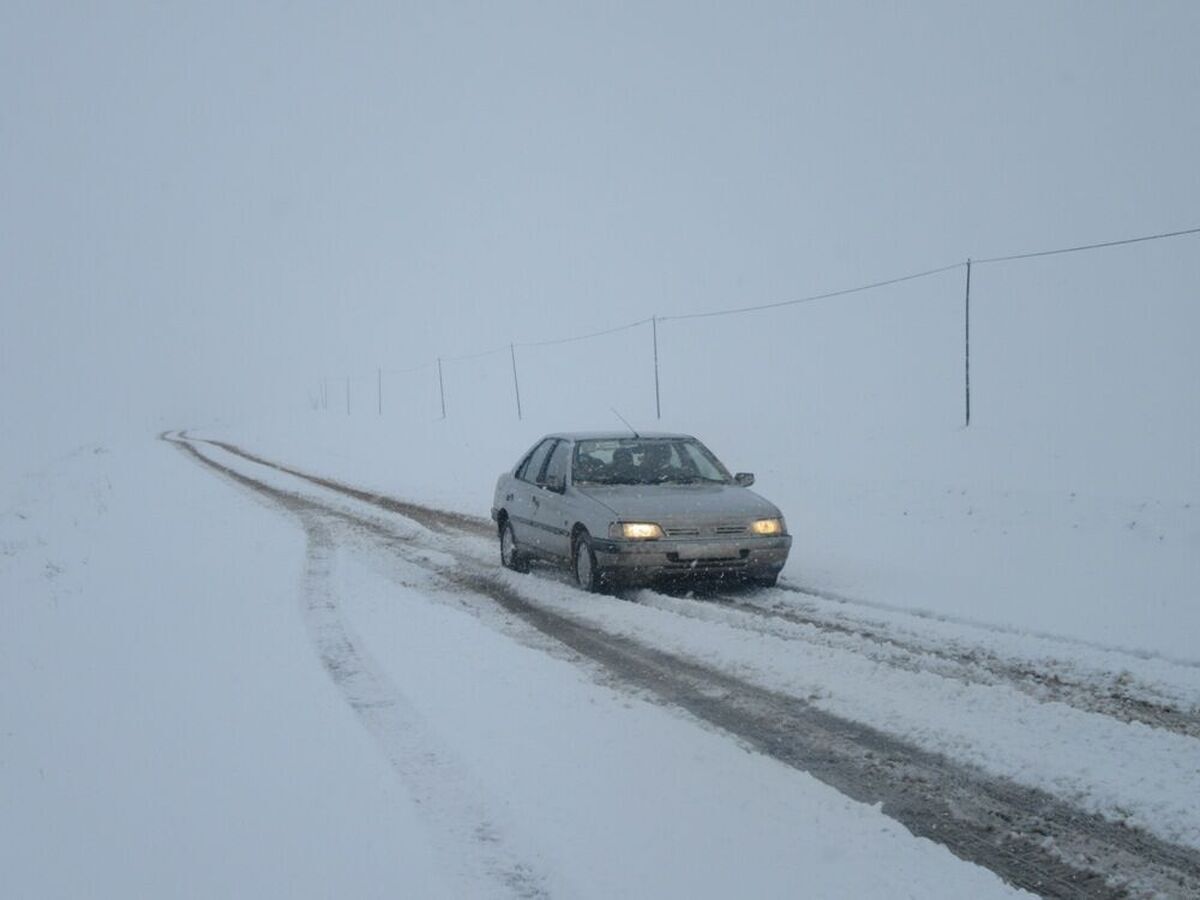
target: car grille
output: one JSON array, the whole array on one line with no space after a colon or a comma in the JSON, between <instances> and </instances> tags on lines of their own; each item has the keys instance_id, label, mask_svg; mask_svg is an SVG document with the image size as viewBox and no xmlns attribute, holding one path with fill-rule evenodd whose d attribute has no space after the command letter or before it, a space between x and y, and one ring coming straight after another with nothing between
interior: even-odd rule
<instances>
[{"instance_id":1,"label":"car grille","mask_svg":"<svg viewBox=\"0 0 1200 900\"><path fill-rule=\"evenodd\" d=\"M742 535L747 534L748 528L745 524L721 524L713 526L706 526L702 528L695 526L664 527L664 534L669 538L680 538L710 536L719 536L724 537Z\"/></svg>"}]
</instances>

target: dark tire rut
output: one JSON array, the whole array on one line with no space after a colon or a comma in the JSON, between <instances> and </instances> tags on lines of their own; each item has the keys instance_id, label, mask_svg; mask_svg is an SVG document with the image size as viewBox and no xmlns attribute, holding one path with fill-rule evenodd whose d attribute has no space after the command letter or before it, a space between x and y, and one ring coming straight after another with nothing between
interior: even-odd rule
<instances>
[{"instance_id":1,"label":"dark tire rut","mask_svg":"<svg viewBox=\"0 0 1200 900\"><path fill-rule=\"evenodd\" d=\"M450 586L488 600L597 666L610 678L662 704L682 710L788 766L808 773L857 801L876 805L915 834L942 844L959 857L988 868L1013 885L1049 898L1200 897L1200 852L1167 842L1140 830L1081 811L1044 792L1015 783L920 748L871 727L820 710L803 699L768 690L698 662L602 631L535 604L470 558L460 558L453 567L400 551L409 561L439 575ZM209 442L233 454L416 520L435 531L491 529L491 523L395 501L276 465L226 444ZM274 498L295 497L218 463L183 441L175 441L203 463L251 489ZM386 528L305 496L304 501L375 536L394 553L400 548Z\"/></svg>"},{"instance_id":2,"label":"dark tire rut","mask_svg":"<svg viewBox=\"0 0 1200 900\"><path fill-rule=\"evenodd\" d=\"M879 661L909 669L921 668L918 663L905 664L905 658L927 657L953 669L949 676L976 683L989 684L1001 681L1041 701L1058 702L1127 722L1136 722L1200 739L1200 710L1180 708L1165 699L1156 700L1133 694L1127 686L1115 684L1108 688L1075 680L1069 674L1023 665L999 657L982 648L938 647L923 643L906 641L893 634L877 632L867 623L840 621L795 608L765 607L728 597L714 597L721 603L753 616L811 626L825 632L844 634L882 648L893 647L906 655L886 654ZM406 517L440 533L458 531L484 536L492 536L496 530L489 520L423 506L368 491L263 458L227 442L193 438L188 439L206 443L250 461ZM782 584L776 590L800 596L840 600L835 596Z\"/></svg>"}]
</instances>

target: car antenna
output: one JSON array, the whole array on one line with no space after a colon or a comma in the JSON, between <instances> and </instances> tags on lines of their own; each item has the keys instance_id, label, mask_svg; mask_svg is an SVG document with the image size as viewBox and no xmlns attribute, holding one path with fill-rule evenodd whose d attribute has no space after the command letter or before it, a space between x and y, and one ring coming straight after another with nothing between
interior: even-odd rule
<instances>
[{"instance_id":1,"label":"car antenna","mask_svg":"<svg viewBox=\"0 0 1200 900\"><path fill-rule=\"evenodd\" d=\"M635 438L640 440L640 435L634 427L617 411L615 407L612 407L611 410L629 429L633 434Z\"/></svg>"}]
</instances>

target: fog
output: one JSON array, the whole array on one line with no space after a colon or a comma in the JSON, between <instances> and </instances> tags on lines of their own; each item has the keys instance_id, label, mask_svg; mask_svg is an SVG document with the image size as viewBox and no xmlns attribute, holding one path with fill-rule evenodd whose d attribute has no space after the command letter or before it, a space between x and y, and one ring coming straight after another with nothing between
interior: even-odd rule
<instances>
[{"instance_id":1,"label":"fog","mask_svg":"<svg viewBox=\"0 0 1200 900\"><path fill-rule=\"evenodd\" d=\"M47 449L69 441L303 408L330 378L340 399L346 375L357 375L367 410L377 367L398 370L461 354L583 333L645 318L780 301L981 257L1190 228L1200 224L1198 9L1195 4L503 4L61 4L9 2L0 7L0 375L7 439ZM977 271L979 423L1054 429L1064 414L1080 417L1084 438L1174 445L1177 470L1195 448L1197 236ZM851 409L899 430L961 427L961 274L958 270L914 286L741 317L666 324L663 338L664 404L707 395L717 361L770 384L749 411L839 420ZM563 410L584 394L592 411L617 403L642 422L653 416L646 329L525 357L528 402ZM389 413L424 421L438 414L434 370L391 381ZM504 355L446 373L453 385L483 384L510 404ZM900 388L922 384L919 403ZM1012 397L1030 400L1014 417Z\"/></svg>"},{"instance_id":2,"label":"fog","mask_svg":"<svg viewBox=\"0 0 1200 900\"><path fill-rule=\"evenodd\" d=\"M1200 895L1200 173L1200 1L610 2L0 1L0 876L9 896L1012 897L1017 888ZM546 433L620 427L616 412L638 429L693 433L779 513L786 539L758 537L759 502L720 484L539 488L504 477ZM720 583L613 586L613 597L576 590L614 564L636 575L722 575ZM633 546L616 526L636 521L662 528L662 544ZM505 570L539 549L572 567ZM733 584L744 574L780 575L779 588Z\"/></svg>"}]
</instances>

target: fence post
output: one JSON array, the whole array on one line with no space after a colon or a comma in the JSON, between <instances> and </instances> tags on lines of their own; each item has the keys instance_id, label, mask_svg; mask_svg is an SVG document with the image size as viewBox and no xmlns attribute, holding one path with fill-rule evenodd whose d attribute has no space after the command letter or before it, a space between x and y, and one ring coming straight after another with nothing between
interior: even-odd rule
<instances>
[{"instance_id":1,"label":"fence post","mask_svg":"<svg viewBox=\"0 0 1200 900\"><path fill-rule=\"evenodd\" d=\"M970 295L971 261L969 257L966 263L966 278L964 312L964 366L965 388L965 421L964 428L969 427L971 414L970 369Z\"/></svg>"},{"instance_id":2,"label":"fence post","mask_svg":"<svg viewBox=\"0 0 1200 900\"><path fill-rule=\"evenodd\" d=\"M446 411L444 389L444 385L442 359L439 357L437 361L440 400L441 406L441 418L446 419Z\"/></svg>"},{"instance_id":3,"label":"fence post","mask_svg":"<svg viewBox=\"0 0 1200 900\"><path fill-rule=\"evenodd\" d=\"M656 412L656 419L661 420L660 388L659 379L658 345L657 336L657 317L656 315L651 318L652 326L654 372Z\"/></svg>"},{"instance_id":4,"label":"fence post","mask_svg":"<svg viewBox=\"0 0 1200 900\"><path fill-rule=\"evenodd\" d=\"M512 367L516 405L518 416L518 421L522 420L522 412L517 367L515 355L515 347L513 343L510 343L510 354L512 363Z\"/></svg>"}]
</instances>

